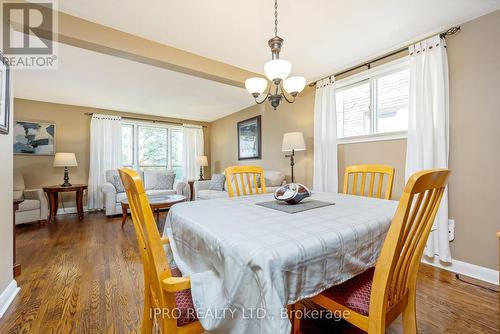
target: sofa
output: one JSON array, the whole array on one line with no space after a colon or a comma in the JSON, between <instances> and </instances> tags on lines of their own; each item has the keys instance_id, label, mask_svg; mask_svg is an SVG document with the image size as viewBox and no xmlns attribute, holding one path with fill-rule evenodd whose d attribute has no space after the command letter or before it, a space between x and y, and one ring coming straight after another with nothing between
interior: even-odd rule
<instances>
[{"instance_id":1,"label":"sofa","mask_svg":"<svg viewBox=\"0 0 500 334\"><path fill-rule=\"evenodd\" d=\"M24 179L21 173L14 171L13 190L13 199L23 199L24 201L19 204L19 208L15 213L15 225L35 222L47 222L49 211L47 198L42 189L25 189L25 184Z\"/></svg>"},{"instance_id":2,"label":"sofa","mask_svg":"<svg viewBox=\"0 0 500 334\"><path fill-rule=\"evenodd\" d=\"M138 172L144 183L145 192L148 196L177 194L189 197L189 190L186 182L174 181L171 189L162 181L167 177L172 177L175 181L175 173L172 171L153 171L148 170L144 171L138 171ZM122 212L121 205L121 201L127 198L117 170L107 170L105 176L106 182L101 187L101 191L103 195L106 216L111 216L123 213Z\"/></svg>"},{"instance_id":3,"label":"sofa","mask_svg":"<svg viewBox=\"0 0 500 334\"><path fill-rule=\"evenodd\" d=\"M227 188L227 182L224 183L224 187L222 191L216 190L210 190L210 184L211 180L204 180L202 181L195 181L193 185L194 197L192 197L196 200L205 200L219 198L224 198L228 197ZM266 193L273 193L280 187L286 184L285 176L282 172L269 170L264 170L264 176L266 188Z\"/></svg>"}]
</instances>

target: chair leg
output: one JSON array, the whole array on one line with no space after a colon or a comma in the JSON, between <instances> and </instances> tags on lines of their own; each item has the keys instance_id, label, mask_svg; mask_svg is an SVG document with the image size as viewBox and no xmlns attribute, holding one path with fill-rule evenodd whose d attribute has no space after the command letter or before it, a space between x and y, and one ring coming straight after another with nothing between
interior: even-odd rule
<instances>
[{"instance_id":1,"label":"chair leg","mask_svg":"<svg viewBox=\"0 0 500 334\"><path fill-rule=\"evenodd\" d=\"M416 307L416 293L415 289L410 289L408 297L408 301L407 304L403 310L402 315L403 313L403 326L405 334L417 334Z\"/></svg>"},{"instance_id":2,"label":"chair leg","mask_svg":"<svg viewBox=\"0 0 500 334\"><path fill-rule=\"evenodd\" d=\"M143 312L143 316L141 334L151 334L153 329L153 319L150 313L151 312L151 308L149 303L148 300L145 300ZM144 297L147 298L149 297Z\"/></svg>"},{"instance_id":3,"label":"chair leg","mask_svg":"<svg viewBox=\"0 0 500 334\"><path fill-rule=\"evenodd\" d=\"M289 305L288 308L289 318L292 324L292 327L291 334L301 334L300 327L300 318L297 317L297 312L296 314L297 309L302 306L301 305L299 301L297 303L293 305Z\"/></svg>"}]
</instances>

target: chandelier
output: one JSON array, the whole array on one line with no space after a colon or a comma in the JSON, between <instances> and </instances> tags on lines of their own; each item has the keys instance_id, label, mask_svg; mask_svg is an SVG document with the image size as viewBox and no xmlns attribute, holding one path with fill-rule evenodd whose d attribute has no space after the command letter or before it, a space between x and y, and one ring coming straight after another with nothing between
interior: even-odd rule
<instances>
[{"instance_id":1,"label":"chandelier","mask_svg":"<svg viewBox=\"0 0 500 334\"><path fill-rule=\"evenodd\" d=\"M284 41L285 40L278 36L278 7L277 0L275 0L274 9L274 36L268 42L272 55L272 59L265 64L264 69L265 74L271 83L268 89L268 80L261 77L256 77L250 78L245 81L245 86L247 90L254 98L257 104L262 104L268 99L275 111L283 99L289 103L293 103L297 95L304 89L306 82L305 77L297 76L289 77L291 70L291 63L286 60L278 58ZM259 100L267 89L266 96Z\"/></svg>"}]
</instances>

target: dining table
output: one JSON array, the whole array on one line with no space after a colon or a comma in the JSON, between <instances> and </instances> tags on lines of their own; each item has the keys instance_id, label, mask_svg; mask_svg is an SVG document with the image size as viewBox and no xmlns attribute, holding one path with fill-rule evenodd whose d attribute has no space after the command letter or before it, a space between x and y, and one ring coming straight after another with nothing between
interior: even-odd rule
<instances>
[{"instance_id":1,"label":"dining table","mask_svg":"<svg viewBox=\"0 0 500 334\"><path fill-rule=\"evenodd\" d=\"M287 306L318 294L332 286L342 283L374 266L399 202L388 200L335 193L313 192L310 198L303 201L327 201L330 205L295 213L284 212L259 205L274 200L273 194L268 194L187 202L174 205L167 216L163 235L170 237L169 255L185 276L190 276L193 304L203 327L211 333L266 334L290 333L291 323L286 310Z\"/></svg>"}]
</instances>

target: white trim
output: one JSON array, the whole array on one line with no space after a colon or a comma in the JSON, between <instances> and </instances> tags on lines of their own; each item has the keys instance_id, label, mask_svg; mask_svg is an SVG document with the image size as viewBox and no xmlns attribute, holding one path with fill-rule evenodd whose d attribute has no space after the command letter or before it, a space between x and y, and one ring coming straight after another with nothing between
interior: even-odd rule
<instances>
[{"instance_id":1,"label":"white trim","mask_svg":"<svg viewBox=\"0 0 500 334\"><path fill-rule=\"evenodd\" d=\"M16 296L20 290L21 289L17 286L17 282L13 279L0 295L0 319L1 319Z\"/></svg>"},{"instance_id":2,"label":"white trim","mask_svg":"<svg viewBox=\"0 0 500 334\"><path fill-rule=\"evenodd\" d=\"M351 137L339 138L337 140L337 145L356 143L370 142L377 141L383 141L403 139L407 139L407 131L399 131L401 132L381 133L368 135Z\"/></svg>"},{"instance_id":3,"label":"white trim","mask_svg":"<svg viewBox=\"0 0 500 334\"><path fill-rule=\"evenodd\" d=\"M457 260L452 260L451 264L440 262L436 257L432 258L424 257L421 262L427 264L455 273L460 274L492 284L499 285L499 272L495 270L488 268Z\"/></svg>"}]
</instances>

